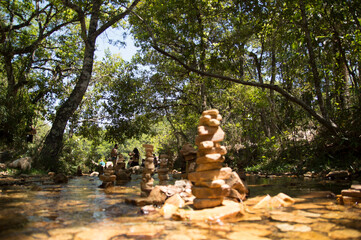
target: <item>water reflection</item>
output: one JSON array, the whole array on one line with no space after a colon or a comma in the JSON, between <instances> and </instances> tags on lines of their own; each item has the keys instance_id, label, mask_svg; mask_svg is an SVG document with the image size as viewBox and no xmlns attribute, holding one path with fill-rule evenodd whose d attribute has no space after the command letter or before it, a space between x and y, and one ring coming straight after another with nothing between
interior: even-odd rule
<instances>
[{"instance_id":1,"label":"water reflection","mask_svg":"<svg viewBox=\"0 0 361 240\"><path fill-rule=\"evenodd\" d=\"M286 209L273 209L261 212L254 212L228 223L210 224L199 222L193 222L165 220L157 214L141 215L138 207L123 203L126 197L136 197L140 195L140 176L134 174L131 181L122 186L117 186L106 190L98 187L102 182L97 178L87 176L71 178L67 184L61 185L53 185L46 181L35 181L28 185L19 185L3 187L0 193L0 239L142 239L246 239L251 236L256 239L337 239L338 230L347 230L345 239L352 239L357 235L356 230L361 228L361 214L360 209L337 205L334 199L321 198L310 198L301 203ZM317 191L330 191L338 195L342 189L350 188L351 182L333 182L320 179L305 179L293 177L276 177L262 178L255 176L247 176L247 183L251 191L251 198L268 194L273 196L281 192L293 197L297 197ZM307 234L293 231L288 232L283 229L308 229ZM251 204L251 199L246 201L246 204ZM287 222L291 218L294 222ZM335 235L330 236L329 231ZM304 223L299 221L306 219Z\"/></svg>"}]
</instances>

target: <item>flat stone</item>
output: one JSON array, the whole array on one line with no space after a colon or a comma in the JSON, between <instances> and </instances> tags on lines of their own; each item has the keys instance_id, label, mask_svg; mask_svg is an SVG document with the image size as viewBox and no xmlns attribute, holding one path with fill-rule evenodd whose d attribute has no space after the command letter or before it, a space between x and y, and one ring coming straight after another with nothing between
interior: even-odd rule
<instances>
[{"instance_id":1,"label":"flat stone","mask_svg":"<svg viewBox=\"0 0 361 240\"><path fill-rule=\"evenodd\" d=\"M327 222L317 222L310 225L310 227L315 231L317 231L327 233L331 231L331 230L337 226L336 224Z\"/></svg>"},{"instance_id":2,"label":"flat stone","mask_svg":"<svg viewBox=\"0 0 361 240\"><path fill-rule=\"evenodd\" d=\"M216 163L211 163L199 164L197 165L196 170L197 172L211 170L218 169L222 168L222 163L220 162L214 162Z\"/></svg>"},{"instance_id":3,"label":"flat stone","mask_svg":"<svg viewBox=\"0 0 361 240\"><path fill-rule=\"evenodd\" d=\"M221 205L223 200L223 196L222 198L202 198L204 199L199 198L195 198L193 201L193 205L195 209L199 209L212 208Z\"/></svg>"},{"instance_id":4,"label":"flat stone","mask_svg":"<svg viewBox=\"0 0 361 240\"><path fill-rule=\"evenodd\" d=\"M218 188L213 188L201 187L193 186L192 189L192 194L197 198L218 198L223 197L229 195L230 189L230 187L229 186L225 184L226 185L222 185L222 187Z\"/></svg>"},{"instance_id":5,"label":"flat stone","mask_svg":"<svg viewBox=\"0 0 361 240\"><path fill-rule=\"evenodd\" d=\"M281 224L276 224L276 227L282 231L285 232L291 231L298 232L307 232L311 231L311 227L310 227L306 225L300 224L291 225L293 224L283 223L279 223Z\"/></svg>"},{"instance_id":6,"label":"flat stone","mask_svg":"<svg viewBox=\"0 0 361 240\"><path fill-rule=\"evenodd\" d=\"M215 133L210 135L200 135L196 136L195 143L198 146L201 142L206 141L220 142L224 140L225 134L223 130L219 127L218 127Z\"/></svg>"},{"instance_id":7,"label":"flat stone","mask_svg":"<svg viewBox=\"0 0 361 240\"><path fill-rule=\"evenodd\" d=\"M217 147L214 147L206 149L199 149L197 153L197 156L200 157L205 156L207 154L211 154L218 153L222 155L228 154L227 153L227 151L225 146L221 146Z\"/></svg>"},{"instance_id":8,"label":"flat stone","mask_svg":"<svg viewBox=\"0 0 361 240\"><path fill-rule=\"evenodd\" d=\"M187 211L182 209L180 209L180 214L183 219L186 220L201 222L206 222L204 221L213 222L217 222L235 218L244 214L244 210L243 205L240 204L235 202L231 201L224 200L222 205L222 200L221 202L222 206L214 207L214 208L191 211ZM173 218L176 218L180 216L178 216L173 216Z\"/></svg>"},{"instance_id":9,"label":"flat stone","mask_svg":"<svg viewBox=\"0 0 361 240\"><path fill-rule=\"evenodd\" d=\"M232 172L232 169L228 167L225 167L218 170L213 170L198 172L193 172L188 174L188 179L193 182L199 182L210 181L219 179L220 180L228 179L230 176Z\"/></svg>"},{"instance_id":10,"label":"flat stone","mask_svg":"<svg viewBox=\"0 0 361 240\"><path fill-rule=\"evenodd\" d=\"M351 189L347 190L342 190L341 192L342 196L347 196L352 197L361 198L361 190Z\"/></svg>"},{"instance_id":11,"label":"flat stone","mask_svg":"<svg viewBox=\"0 0 361 240\"><path fill-rule=\"evenodd\" d=\"M221 163L225 160L223 156L222 158L222 155L218 153L215 153L211 154L206 154L206 155L202 157L198 157L196 160L196 163L199 164L213 163L217 162Z\"/></svg>"},{"instance_id":12,"label":"flat stone","mask_svg":"<svg viewBox=\"0 0 361 240\"><path fill-rule=\"evenodd\" d=\"M361 203L361 198L359 197L355 197L343 196L342 199L344 205L348 205L351 206L356 205L360 203Z\"/></svg>"},{"instance_id":13,"label":"flat stone","mask_svg":"<svg viewBox=\"0 0 361 240\"><path fill-rule=\"evenodd\" d=\"M352 184L351 187L351 189L354 189L361 190L361 184Z\"/></svg>"},{"instance_id":14,"label":"flat stone","mask_svg":"<svg viewBox=\"0 0 361 240\"><path fill-rule=\"evenodd\" d=\"M361 238L361 232L353 229L344 229L340 230L337 230L329 232L329 237L330 237L334 239L357 239Z\"/></svg>"},{"instance_id":15,"label":"flat stone","mask_svg":"<svg viewBox=\"0 0 361 240\"><path fill-rule=\"evenodd\" d=\"M211 181L197 182L196 181L195 186L203 187L214 188L218 188L225 184L225 181L223 180L215 180Z\"/></svg>"}]
</instances>

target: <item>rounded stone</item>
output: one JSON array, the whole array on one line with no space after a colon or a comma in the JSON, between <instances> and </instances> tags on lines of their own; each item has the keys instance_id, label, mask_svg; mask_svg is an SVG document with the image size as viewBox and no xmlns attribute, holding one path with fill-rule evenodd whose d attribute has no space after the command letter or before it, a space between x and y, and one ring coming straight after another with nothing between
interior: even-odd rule
<instances>
[{"instance_id":1,"label":"rounded stone","mask_svg":"<svg viewBox=\"0 0 361 240\"><path fill-rule=\"evenodd\" d=\"M199 209L210 208L214 207L219 206L222 204L223 198L204 199L202 199L196 198L195 200L194 198L193 204L194 208Z\"/></svg>"}]
</instances>

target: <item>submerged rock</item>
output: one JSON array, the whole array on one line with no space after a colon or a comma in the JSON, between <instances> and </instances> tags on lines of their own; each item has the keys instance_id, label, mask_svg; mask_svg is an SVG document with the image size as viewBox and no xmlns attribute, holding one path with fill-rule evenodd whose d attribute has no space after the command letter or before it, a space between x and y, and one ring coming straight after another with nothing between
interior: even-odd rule
<instances>
[{"instance_id":1,"label":"submerged rock","mask_svg":"<svg viewBox=\"0 0 361 240\"><path fill-rule=\"evenodd\" d=\"M56 174L53 178L54 183L57 184L68 183L68 177L63 173L60 173Z\"/></svg>"}]
</instances>

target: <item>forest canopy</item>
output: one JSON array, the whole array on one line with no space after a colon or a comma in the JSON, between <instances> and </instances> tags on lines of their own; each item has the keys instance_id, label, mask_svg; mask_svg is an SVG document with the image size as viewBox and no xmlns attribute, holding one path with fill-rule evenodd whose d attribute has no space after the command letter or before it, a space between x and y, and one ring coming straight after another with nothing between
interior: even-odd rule
<instances>
[{"instance_id":1,"label":"forest canopy","mask_svg":"<svg viewBox=\"0 0 361 240\"><path fill-rule=\"evenodd\" d=\"M39 167L48 170L58 170L67 165L74 165L79 154L69 155L69 147L80 139L91 147L82 158L97 161L107 153L96 149L100 146L110 147L114 142L122 144L124 152L128 150L127 144L154 143L158 152L172 152L175 159L184 143L194 143L198 121L203 110L217 108L223 117L222 126L226 134L225 144L228 150L226 163L232 167L253 170L297 172L341 168L356 171L360 168L361 132L360 86L361 54L361 8L356 1L294 1L194 0L104 1L100 0L78 1L0 1L0 131L1 151L12 149L15 155L31 154ZM120 43L125 28L131 34L140 50L128 63L111 51L102 59L95 59L96 38L108 29L118 33L119 39L112 39L112 43ZM32 143L26 142L26 135L34 127L48 126L47 130Z\"/></svg>"}]
</instances>

